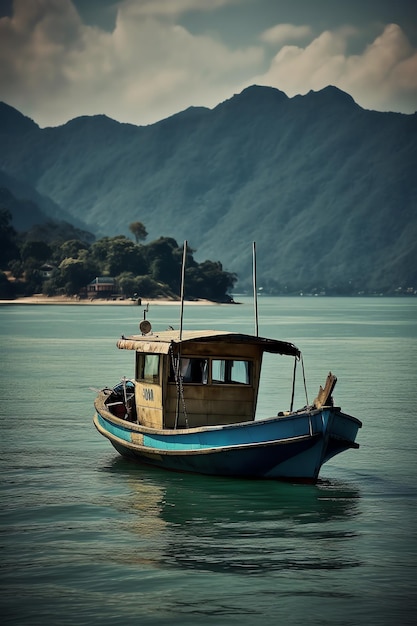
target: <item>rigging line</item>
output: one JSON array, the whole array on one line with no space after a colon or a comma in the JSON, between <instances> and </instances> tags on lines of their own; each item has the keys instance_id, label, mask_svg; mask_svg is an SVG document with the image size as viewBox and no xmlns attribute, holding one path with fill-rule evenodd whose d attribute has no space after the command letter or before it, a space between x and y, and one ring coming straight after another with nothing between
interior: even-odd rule
<instances>
[{"instance_id":1,"label":"rigging line","mask_svg":"<svg viewBox=\"0 0 417 626\"><path fill-rule=\"evenodd\" d=\"M295 389L296 372L297 362L297 357L295 357L294 362L293 376L292 387L291 403L290 408L290 412L294 411L293 410L294 401Z\"/></svg>"},{"instance_id":2,"label":"rigging line","mask_svg":"<svg viewBox=\"0 0 417 626\"><path fill-rule=\"evenodd\" d=\"M184 301L185 277L186 258L187 250L187 240L184 241L183 252L182 264L181 275L181 301L180 324L180 343L182 339L183 325Z\"/></svg>"},{"instance_id":3,"label":"rigging line","mask_svg":"<svg viewBox=\"0 0 417 626\"><path fill-rule=\"evenodd\" d=\"M177 394L177 407L175 427L176 429L178 425L179 409L179 403L181 399L182 405L184 418L186 427L188 427L188 418L186 410L185 400L183 390L183 384L182 377L179 373L179 367L180 359L175 360L174 356L174 352L171 343L169 347L169 351L171 359L171 363L172 369L174 373L174 378L176 386Z\"/></svg>"},{"instance_id":4,"label":"rigging line","mask_svg":"<svg viewBox=\"0 0 417 626\"><path fill-rule=\"evenodd\" d=\"M178 351L177 357L177 361L176 376L180 377L181 344L182 339L183 327L184 301L185 273L186 260L187 248L187 240L185 240L183 247L183 253L181 273L181 297L180 320L180 329ZM178 426L180 397L178 393L177 394L176 414L175 419L175 430ZM186 425L188 425L186 416L185 414Z\"/></svg>"},{"instance_id":5,"label":"rigging line","mask_svg":"<svg viewBox=\"0 0 417 626\"><path fill-rule=\"evenodd\" d=\"M300 354L300 358L302 367L303 380L305 393L306 401L306 406L308 407L309 405L307 388L306 381L304 363L302 354Z\"/></svg>"},{"instance_id":6,"label":"rigging line","mask_svg":"<svg viewBox=\"0 0 417 626\"><path fill-rule=\"evenodd\" d=\"M253 242L253 287L254 303L255 325L255 335L258 336L258 313L257 290L257 284L256 253L256 242Z\"/></svg>"}]
</instances>

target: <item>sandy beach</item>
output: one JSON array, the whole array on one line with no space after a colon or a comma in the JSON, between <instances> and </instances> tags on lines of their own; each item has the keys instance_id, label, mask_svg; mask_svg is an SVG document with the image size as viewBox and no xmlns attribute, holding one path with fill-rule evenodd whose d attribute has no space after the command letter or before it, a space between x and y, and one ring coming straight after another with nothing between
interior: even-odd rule
<instances>
[{"instance_id":1,"label":"sandy beach","mask_svg":"<svg viewBox=\"0 0 417 626\"><path fill-rule=\"evenodd\" d=\"M102 299L98 298L90 299L78 299L77 297L55 296L50 297L39 294L31 296L18 298L11 300L0 300L0 305L58 305L101 306L105 305L126 306L131 306L162 305L171 305L180 306L180 300L160 299L142 299L139 305L138 300L124 299ZM218 303L207 300L194 300L190 301L186 300L186 305L214 305Z\"/></svg>"}]
</instances>

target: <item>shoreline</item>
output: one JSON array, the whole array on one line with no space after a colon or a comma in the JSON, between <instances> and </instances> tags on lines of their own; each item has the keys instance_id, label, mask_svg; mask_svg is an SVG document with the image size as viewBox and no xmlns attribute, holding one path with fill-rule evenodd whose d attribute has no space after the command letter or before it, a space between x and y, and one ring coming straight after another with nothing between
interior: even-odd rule
<instances>
[{"instance_id":1,"label":"shoreline","mask_svg":"<svg viewBox=\"0 0 417 626\"><path fill-rule=\"evenodd\" d=\"M132 306L139 307L148 305L176 305L180 306L181 300L159 299L144 299L143 297L140 305L137 300L123 299L102 299L98 298L92 299L77 299L76 297L56 296L50 296L36 295L7 300L0 300L0 306L5 305L45 305L100 306ZM219 303L208 300L185 300L186 305L215 305Z\"/></svg>"}]
</instances>

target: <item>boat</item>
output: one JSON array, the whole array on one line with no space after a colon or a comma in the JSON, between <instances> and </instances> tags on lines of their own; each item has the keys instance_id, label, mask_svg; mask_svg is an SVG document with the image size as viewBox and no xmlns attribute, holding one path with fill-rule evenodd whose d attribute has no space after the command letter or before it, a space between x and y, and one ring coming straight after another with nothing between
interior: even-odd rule
<instances>
[{"instance_id":1,"label":"boat","mask_svg":"<svg viewBox=\"0 0 417 626\"><path fill-rule=\"evenodd\" d=\"M105 388L98 392L95 402L94 426L122 456L168 470L227 477L272 479L313 483L317 482L322 465L336 455L346 450L359 447L355 440L362 423L359 419L342 412L334 403L332 394L337 380L331 371L312 404L308 403L302 353L293 343L259 336L256 291L256 243L253 243L253 273L255 320L255 335L219 330L183 331L184 301L184 282L187 245L184 241L181 283L181 304L179 330L172 328L155 332L147 318L148 306L144 309L143 320L139 323L140 334L121 338L116 342L119 349L133 351L135 356L135 375L133 380L124 379L112 388ZM294 359L290 407L272 416L259 419L256 412L263 357L265 352ZM301 361L307 404L302 408L294 411L294 400L297 365Z\"/></svg>"},{"instance_id":2,"label":"boat","mask_svg":"<svg viewBox=\"0 0 417 626\"><path fill-rule=\"evenodd\" d=\"M121 455L147 464L170 470L220 476L273 479L315 483L323 464L336 455L348 449L360 447L355 441L361 420L342 412L334 403L332 394L337 380L331 371L312 404L297 410L293 409L296 364L303 360L300 350L292 343L253 335L217 330L201 331L163 330L155 333L148 319L140 322L141 334L120 338L117 342L118 349L134 351L135 359L135 379L124 379L112 388L103 388L96 397L94 424L99 433L106 437ZM295 360L290 409L262 419L255 418L263 356L267 353Z\"/></svg>"}]
</instances>

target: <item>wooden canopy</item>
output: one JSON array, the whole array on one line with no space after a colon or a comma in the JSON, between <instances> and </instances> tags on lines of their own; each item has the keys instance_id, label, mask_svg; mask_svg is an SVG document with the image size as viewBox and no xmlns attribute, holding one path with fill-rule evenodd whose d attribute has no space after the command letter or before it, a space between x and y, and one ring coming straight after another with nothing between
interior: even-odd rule
<instances>
[{"instance_id":1,"label":"wooden canopy","mask_svg":"<svg viewBox=\"0 0 417 626\"><path fill-rule=\"evenodd\" d=\"M299 349L291 343L272 339L232 332L212 330L204 331L183 331L181 338L178 330L170 330L156 333L151 333L144 335L135 335L128 337L123 337L117 341L117 345L118 349L132 350L149 353L168 354L170 346L182 344L189 342L206 343L223 343L253 345L258 347L264 352L300 357L300 353Z\"/></svg>"}]
</instances>

